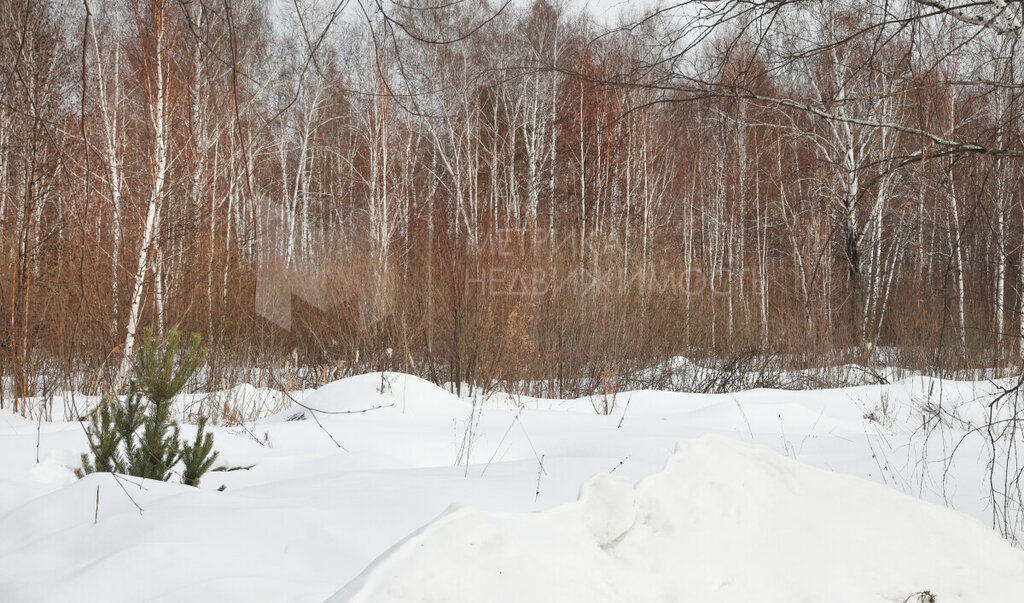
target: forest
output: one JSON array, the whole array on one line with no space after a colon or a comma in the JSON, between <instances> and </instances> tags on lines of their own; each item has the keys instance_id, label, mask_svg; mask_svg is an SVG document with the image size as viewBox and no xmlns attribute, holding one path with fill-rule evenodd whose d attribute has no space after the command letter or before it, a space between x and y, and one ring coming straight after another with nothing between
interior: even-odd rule
<instances>
[{"instance_id":1,"label":"forest","mask_svg":"<svg viewBox=\"0 0 1024 603\"><path fill-rule=\"evenodd\" d=\"M788 370L844 364L900 366L939 377L1018 367L1024 354L1024 199L1022 195L1022 69L1015 55L1023 34L1020 2L733 0L677 3L627 11L607 24L572 2L168 0L0 0L0 406L19 412L19 400L60 391L122 392L143 331L200 333L211 352L191 387L207 391L245 383L293 389L371 370L403 371L442 384L565 398L635 387L687 388L674 380L678 357L746 370Z\"/></svg>"},{"instance_id":2,"label":"forest","mask_svg":"<svg viewBox=\"0 0 1024 603\"><path fill-rule=\"evenodd\" d=\"M0 602L167 601L326 601L350 603L796 603L985 603L1024 600L1024 69L1024 0L0 0Z\"/></svg>"}]
</instances>

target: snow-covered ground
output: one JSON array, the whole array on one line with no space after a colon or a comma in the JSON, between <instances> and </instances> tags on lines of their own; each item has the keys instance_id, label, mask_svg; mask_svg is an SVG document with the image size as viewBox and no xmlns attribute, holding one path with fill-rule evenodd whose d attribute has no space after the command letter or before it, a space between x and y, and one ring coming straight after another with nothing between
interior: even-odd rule
<instances>
[{"instance_id":1,"label":"snow-covered ground","mask_svg":"<svg viewBox=\"0 0 1024 603\"><path fill-rule=\"evenodd\" d=\"M498 396L476 401L459 398L416 377L377 373L337 381L303 397L300 405L244 426L214 428L221 470L206 474L200 488L97 474L77 481L71 473L87 444L80 423L31 421L0 411L0 601L324 601L514 601L915 602L930 592L939 601L1016 601L1024 590L1024 555L992 531L985 441L973 430L1004 383L909 379L895 384L812 391L753 390L736 394L704 395L646 391L567 401ZM279 407L281 399L268 399L248 403Z\"/></svg>"}]
</instances>

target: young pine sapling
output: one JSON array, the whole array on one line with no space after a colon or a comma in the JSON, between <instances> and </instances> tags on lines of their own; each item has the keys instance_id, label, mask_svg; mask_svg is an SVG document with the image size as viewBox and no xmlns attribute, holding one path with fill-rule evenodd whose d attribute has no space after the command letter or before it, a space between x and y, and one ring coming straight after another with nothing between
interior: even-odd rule
<instances>
[{"instance_id":1,"label":"young pine sapling","mask_svg":"<svg viewBox=\"0 0 1024 603\"><path fill-rule=\"evenodd\" d=\"M165 481L169 480L174 466L180 460L184 463L183 484L197 486L202 475L211 468L218 455L213 449L213 435L205 430L207 418L199 417L195 442L190 444L180 442L180 427L171 418L172 401L206 358L207 351L200 346L200 336L193 336L188 350L179 353L180 332L172 328L163 342L158 341L148 330L144 335L135 370L135 378L129 383L129 391L123 404L107 397L90 416L91 422L86 431L93 457L82 454L82 467L75 472L80 477L93 472L106 471Z\"/></svg>"}]
</instances>

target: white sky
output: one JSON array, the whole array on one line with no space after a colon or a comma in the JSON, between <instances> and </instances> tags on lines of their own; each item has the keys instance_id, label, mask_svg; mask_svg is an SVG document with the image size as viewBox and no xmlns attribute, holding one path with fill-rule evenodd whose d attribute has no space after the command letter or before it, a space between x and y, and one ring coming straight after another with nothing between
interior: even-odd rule
<instances>
[{"instance_id":1,"label":"white sky","mask_svg":"<svg viewBox=\"0 0 1024 603\"><path fill-rule=\"evenodd\" d=\"M614 24L619 15L626 11L637 10L653 6L658 0L568 0L569 7L588 10L602 25L610 25ZM271 9L288 13L294 12L294 0L274 0ZM513 0L517 5L527 5L533 0ZM306 3L301 0L298 4L302 5Z\"/></svg>"},{"instance_id":2,"label":"white sky","mask_svg":"<svg viewBox=\"0 0 1024 603\"><path fill-rule=\"evenodd\" d=\"M646 8L654 4L654 0L573 0L573 4L582 8L586 8L601 22L605 24L612 24L623 10L630 10Z\"/></svg>"}]
</instances>

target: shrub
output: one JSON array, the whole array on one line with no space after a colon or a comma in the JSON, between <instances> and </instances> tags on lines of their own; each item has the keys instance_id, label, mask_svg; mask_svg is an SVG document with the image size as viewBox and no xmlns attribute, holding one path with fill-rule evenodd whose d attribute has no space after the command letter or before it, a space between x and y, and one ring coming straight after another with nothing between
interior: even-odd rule
<instances>
[{"instance_id":1,"label":"shrub","mask_svg":"<svg viewBox=\"0 0 1024 603\"><path fill-rule=\"evenodd\" d=\"M205 430L207 418L199 417L196 439L192 445L180 442L180 428L170 417L173 398L178 394L206 358L207 351L200 346L201 340L197 334L193 336L188 350L179 353L180 331L172 328L162 343L147 330L143 336L143 342L128 393L122 404L112 397L106 397L90 416L90 425L86 427L92 458L87 454L82 454L82 466L74 472L80 477L93 472L115 472L144 478L168 481L173 473L173 467L180 461L184 464L183 483L196 487L202 475L211 468L218 455L213 449L213 435Z\"/></svg>"}]
</instances>

